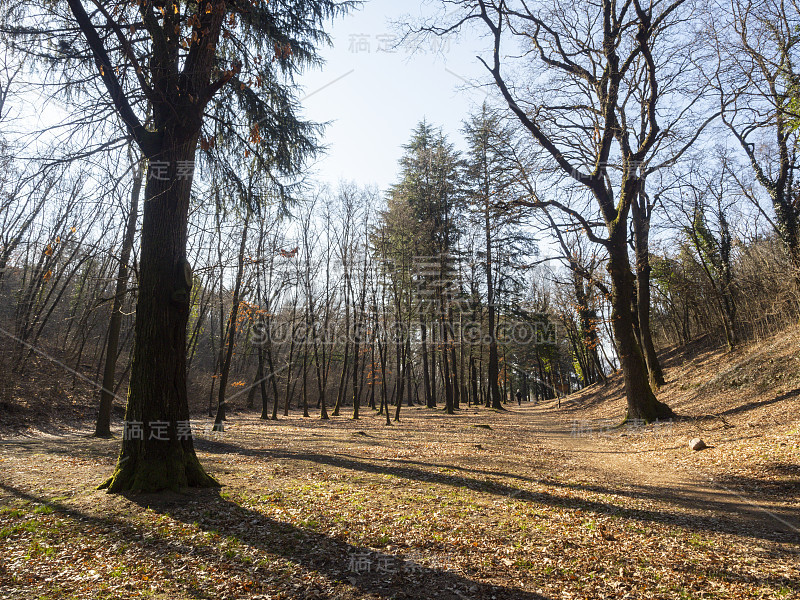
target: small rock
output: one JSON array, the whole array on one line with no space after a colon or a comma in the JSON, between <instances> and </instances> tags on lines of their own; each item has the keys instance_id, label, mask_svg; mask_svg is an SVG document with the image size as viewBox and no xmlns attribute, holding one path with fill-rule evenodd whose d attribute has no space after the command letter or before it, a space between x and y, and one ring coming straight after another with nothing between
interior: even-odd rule
<instances>
[{"instance_id":1,"label":"small rock","mask_svg":"<svg viewBox=\"0 0 800 600\"><path fill-rule=\"evenodd\" d=\"M704 449L708 447L704 441L700 438L693 438L689 443L690 450L697 451Z\"/></svg>"}]
</instances>

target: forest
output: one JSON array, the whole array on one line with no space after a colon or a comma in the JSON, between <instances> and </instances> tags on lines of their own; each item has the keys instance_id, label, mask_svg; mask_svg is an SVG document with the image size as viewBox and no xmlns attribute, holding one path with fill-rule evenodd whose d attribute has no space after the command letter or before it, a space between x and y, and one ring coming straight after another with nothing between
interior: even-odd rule
<instances>
[{"instance_id":1,"label":"forest","mask_svg":"<svg viewBox=\"0 0 800 600\"><path fill-rule=\"evenodd\" d=\"M408 130L389 187L315 177L310 165L326 155L326 125L305 118L300 78L323 65L335 27L371 5L347 0L0 1L0 514L0 598L168 597L173 598L622 598L789 598L798 593L799 422L800 182L794 180L800 132L800 6L793 0L592 0L566 1L438 0L417 15L391 16L396 39L413 49L441 39L479 44L484 98L458 117L457 130L420 115ZM65 552L113 543L118 554L84 559L97 578L70 573ZM195 562L180 544L214 553L214 567ZM113 532L120 529L149 536L150 546Z\"/></svg>"}]
</instances>

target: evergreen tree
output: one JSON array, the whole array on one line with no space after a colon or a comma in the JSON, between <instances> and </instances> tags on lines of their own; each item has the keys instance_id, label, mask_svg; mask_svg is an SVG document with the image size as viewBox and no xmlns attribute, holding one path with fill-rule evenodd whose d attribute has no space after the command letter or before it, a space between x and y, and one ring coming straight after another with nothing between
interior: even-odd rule
<instances>
[{"instance_id":1,"label":"evergreen tree","mask_svg":"<svg viewBox=\"0 0 800 600\"><path fill-rule=\"evenodd\" d=\"M285 201L292 195L284 180L298 174L304 158L316 151L316 126L297 118L293 79L305 67L320 64L316 47L329 41L322 26L326 20L350 9L354 3L329 0L278 0L247 2L120 0L92 4L88 10L80 0L6 3L2 16L2 27L17 50L58 68L73 99L86 102L95 88L103 91L100 106L108 105L149 163L145 187L135 339L125 422L142 424L143 430L123 440L116 471L104 485L111 492L218 485L201 467L186 429L189 417L186 389L186 330L193 278L187 255L187 229L194 164L199 147L210 156L252 157L257 168ZM226 173L234 185L242 182L233 166Z\"/></svg>"},{"instance_id":2,"label":"evergreen tree","mask_svg":"<svg viewBox=\"0 0 800 600\"><path fill-rule=\"evenodd\" d=\"M420 305L421 350L423 365L423 379L427 406L436 406L436 353L430 350L438 348L438 358L445 395L446 412L452 413L459 401L459 392L453 338L452 290L455 273L452 257L459 237L462 202L460 191L460 156L442 133L423 120L413 131L410 142L404 146L405 153L400 162L400 181L389 190L392 201L407 204L419 228L414 238L414 253L420 259L417 264Z\"/></svg>"},{"instance_id":3,"label":"evergreen tree","mask_svg":"<svg viewBox=\"0 0 800 600\"><path fill-rule=\"evenodd\" d=\"M513 312L515 301L525 285L515 277L521 272L518 267L523 266L526 258L536 252L536 247L523 227L524 214L519 206L512 206L515 195L521 193L516 184L513 156L514 132L499 115L491 111L485 104L464 123L463 130L468 146L464 167L464 185L474 227L479 230L482 243L476 254L484 272L487 322L488 362L489 404L496 409L502 409L499 381L499 358L497 330L501 305L505 302L508 312Z\"/></svg>"}]
</instances>

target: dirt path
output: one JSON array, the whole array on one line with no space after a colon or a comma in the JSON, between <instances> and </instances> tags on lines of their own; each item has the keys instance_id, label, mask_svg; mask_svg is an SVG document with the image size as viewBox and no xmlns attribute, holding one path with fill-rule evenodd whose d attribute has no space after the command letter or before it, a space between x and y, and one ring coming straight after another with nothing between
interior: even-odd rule
<instances>
[{"instance_id":1,"label":"dirt path","mask_svg":"<svg viewBox=\"0 0 800 600\"><path fill-rule=\"evenodd\" d=\"M796 507L787 502L753 496L731 485L718 482L700 467L696 468L693 474L673 467L658 459L656 451L633 450L628 442L628 434L623 431L581 433L581 427L562 419L552 403L538 406L526 405L514 408L530 420L529 426L547 446L566 452L572 462L572 467L585 471L588 478L637 497L653 499L695 518L723 522L728 530L744 535L756 533L779 542L797 543L800 539L800 516ZM663 445L674 447L674 440L665 437ZM703 452L715 452L713 446ZM693 452L687 446L686 453Z\"/></svg>"}]
</instances>

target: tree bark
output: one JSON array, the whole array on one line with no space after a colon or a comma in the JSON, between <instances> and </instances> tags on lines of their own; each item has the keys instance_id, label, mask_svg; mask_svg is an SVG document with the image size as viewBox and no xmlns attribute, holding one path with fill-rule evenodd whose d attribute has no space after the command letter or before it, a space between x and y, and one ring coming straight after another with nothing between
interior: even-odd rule
<instances>
[{"instance_id":1,"label":"tree bark","mask_svg":"<svg viewBox=\"0 0 800 600\"><path fill-rule=\"evenodd\" d=\"M639 193L632 203L632 216L636 262L636 305L641 343L652 388L657 389L665 384L664 374L656 352L652 336L650 313L651 301L651 293L650 284L651 268L649 257L650 208L644 191L640 189ZM640 186L644 186L643 180Z\"/></svg>"},{"instance_id":2,"label":"tree bark","mask_svg":"<svg viewBox=\"0 0 800 600\"><path fill-rule=\"evenodd\" d=\"M634 333L633 315L631 311L632 295L634 287L634 276L630 269L624 233L619 228L612 231L609 247L609 262L608 269L612 281L611 318L615 342L623 373L627 400L627 419L639 419L649 422L671 418L675 416L670 408L656 399L649 382L649 375L643 354Z\"/></svg>"},{"instance_id":3,"label":"tree bark","mask_svg":"<svg viewBox=\"0 0 800 600\"><path fill-rule=\"evenodd\" d=\"M157 176L151 163L148 170L142 228L139 291L136 313L135 340L125 421L130 429L123 442L115 472L101 487L111 492L139 491L218 486L217 482L204 471L196 456L191 435L179 435L178 427L190 423L186 385L186 333L193 273L186 257L188 214L192 176L177 177L178 165L194 162L198 132L186 135L174 130L164 136L161 154L157 157L169 165L167 178ZM132 435L134 423L141 424L142 437Z\"/></svg>"}]
</instances>

